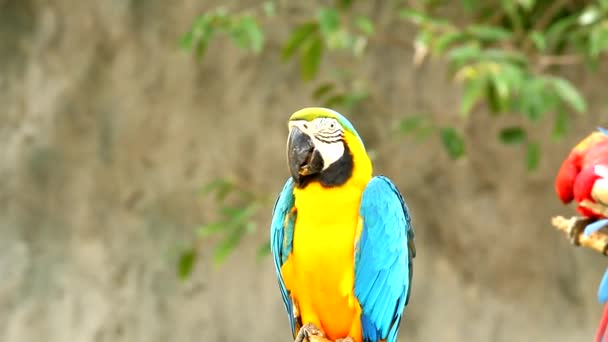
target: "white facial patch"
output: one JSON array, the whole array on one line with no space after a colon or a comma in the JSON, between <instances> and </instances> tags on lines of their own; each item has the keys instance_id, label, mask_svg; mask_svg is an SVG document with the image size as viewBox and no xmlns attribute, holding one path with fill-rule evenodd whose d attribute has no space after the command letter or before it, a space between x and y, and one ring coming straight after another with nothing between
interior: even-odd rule
<instances>
[{"instance_id":1,"label":"white facial patch","mask_svg":"<svg viewBox=\"0 0 608 342\"><path fill-rule=\"evenodd\" d=\"M327 169L331 165L343 156L345 150L343 142L325 143L320 141L313 137L313 143L323 158L324 162L323 170Z\"/></svg>"},{"instance_id":2,"label":"white facial patch","mask_svg":"<svg viewBox=\"0 0 608 342\"><path fill-rule=\"evenodd\" d=\"M596 165L594 168L594 173L600 177L600 178L595 181L592 189L591 194L592 198L597 202L604 205L608 205L608 167L601 165Z\"/></svg>"},{"instance_id":3,"label":"white facial patch","mask_svg":"<svg viewBox=\"0 0 608 342\"><path fill-rule=\"evenodd\" d=\"M342 157L345 151L344 142L342 141L343 129L336 119L330 118L318 118L311 121L299 120L289 122L288 127L290 128L297 127L311 138L315 148L321 155L324 162L323 167L323 171Z\"/></svg>"},{"instance_id":4,"label":"white facial patch","mask_svg":"<svg viewBox=\"0 0 608 342\"><path fill-rule=\"evenodd\" d=\"M594 168L594 173L600 177L608 180L608 167L607 167L603 165L596 165Z\"/></svg>"}]
</instances>

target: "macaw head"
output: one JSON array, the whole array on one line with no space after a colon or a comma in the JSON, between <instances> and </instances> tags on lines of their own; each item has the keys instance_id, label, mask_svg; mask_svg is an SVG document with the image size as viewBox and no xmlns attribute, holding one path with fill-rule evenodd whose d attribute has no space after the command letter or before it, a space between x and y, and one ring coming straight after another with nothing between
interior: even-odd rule
<instances>
[{"instance_id":1,"label":"macaw head","mask_svg":"<svg viewBox=\"0 0 608 342\"><path fill-rule=\"evenodd\" d=\"M568 203L575 199L578 201L578 197L593 186L594 181L598 178L592 171L593 167L581 174L582 169L584 168L582 164L583 160L587 154L601 144L606 142L608 132L604 129L600 127L597 131L590 134L575 146L560 167L556 178L555 185L556 192L563 203ZM578 189L575 190L575 183ZM577 192L579 196L575 196Z\"/></svg>"},{"instance_id":2,"label":"macaw head","mask_svg":"<svg viewBox=\"0 0 608 342\"><path fill-rule=\"evenodd\" d=\"M371 162L365 150L362 140L350 122L342 115L331 109L316 107L300 109L291 116L288 123L289 133L287 144L287 154L289 169L294 182L300 187L304 187L313 180L317 180L324 186L328 187L342 185L352 177L356 170L363 174L367 173L371 174Z\"/></svg>"}]
</instances>

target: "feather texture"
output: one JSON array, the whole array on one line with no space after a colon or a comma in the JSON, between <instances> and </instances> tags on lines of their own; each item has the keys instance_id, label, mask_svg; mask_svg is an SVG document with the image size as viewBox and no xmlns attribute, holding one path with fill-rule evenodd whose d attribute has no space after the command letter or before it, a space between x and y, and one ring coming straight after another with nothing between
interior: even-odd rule
<instances>
[{"instance_id":1,"label":"feather texture","mask_svg":"<svg viewBox=\"0 0 608 342\"><path fill-rule=\"evenodd\" d=\"M414 234L408 209L401 195L393 183L387 177L377 176L372 179L364 190L360 208L360 215L363 220L363 228L355 252L355 279L354 292L362 309L361 318L363 338L367 342L375 342L381 340L395 342L403 310L408 301L411 290L412 268L412 260L415 256Z\"/></svg>"},{"instance_id":2,"label":"feather texture","mask_svg":"<svg viewBox=\"0 0 608 342\"><path fill-rule=\"evenodd\" d=\"M292 334L295 334L296 324L293 305L289 292L286 287L281 272L281 267L286 261L292 249L296 212L294 208L294 197L293 193L294 183L293 179L289 178L286 182L274 206L270 234L270 245L278 281L285 308L288 313Z\"/></svg>"}]
</instances>

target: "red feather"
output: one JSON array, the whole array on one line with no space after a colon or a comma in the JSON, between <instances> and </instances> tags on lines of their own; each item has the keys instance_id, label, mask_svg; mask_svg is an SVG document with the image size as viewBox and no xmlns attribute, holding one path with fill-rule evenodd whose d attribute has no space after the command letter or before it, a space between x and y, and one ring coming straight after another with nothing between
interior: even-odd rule
<instances>
[{"instance_id":1,"label":"red feather","mask_svg":"<svg viewBox=\"0 0 608 342\"><path fill-rule=\"evenodd\" d=\"M599 178L595 171L595 166L600 165L608 166L608 137L602 133L598 132L594 132L584 139L571 151L569 155L560 167L555 183L555 189L561 201L566 204L574 200L578 204L584 200L595 202L591 195L595 181ZM579 205L577 209L583 216L595 218L603 217L603 216Z\"/></svg>"}]
</instances>

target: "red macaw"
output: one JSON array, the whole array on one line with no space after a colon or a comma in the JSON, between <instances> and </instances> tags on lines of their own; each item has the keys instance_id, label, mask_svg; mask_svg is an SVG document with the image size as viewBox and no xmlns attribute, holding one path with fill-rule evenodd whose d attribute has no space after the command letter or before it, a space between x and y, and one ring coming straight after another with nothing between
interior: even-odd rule
<instances>
[{"instance_id":1,"label":"red macaw","mask_svg":"<svg viewBox=\"0 0 608 342\"><path fill-rule=\"evenodd\" d=\"M559 197L563 203L567 204L574 200L577 204L577 209L584 219L592 222L584 227L584 234L588 235L608 225L608 220L605 213L608 212L608 130L599 127L599 131L592 133L575 146L561 166L555 182L555 188ZM607 337L608 315L608 305L607 303L596 335L596 342L608 341ZM608 269L602 279L598 291L598 300L602 303L608 302ZM580 229L574 220L574 223L570 230L570 238L575 241ZM590 208L584 204L591 203L595 207L603 210Z\"/></svg>"}]
</instances>

